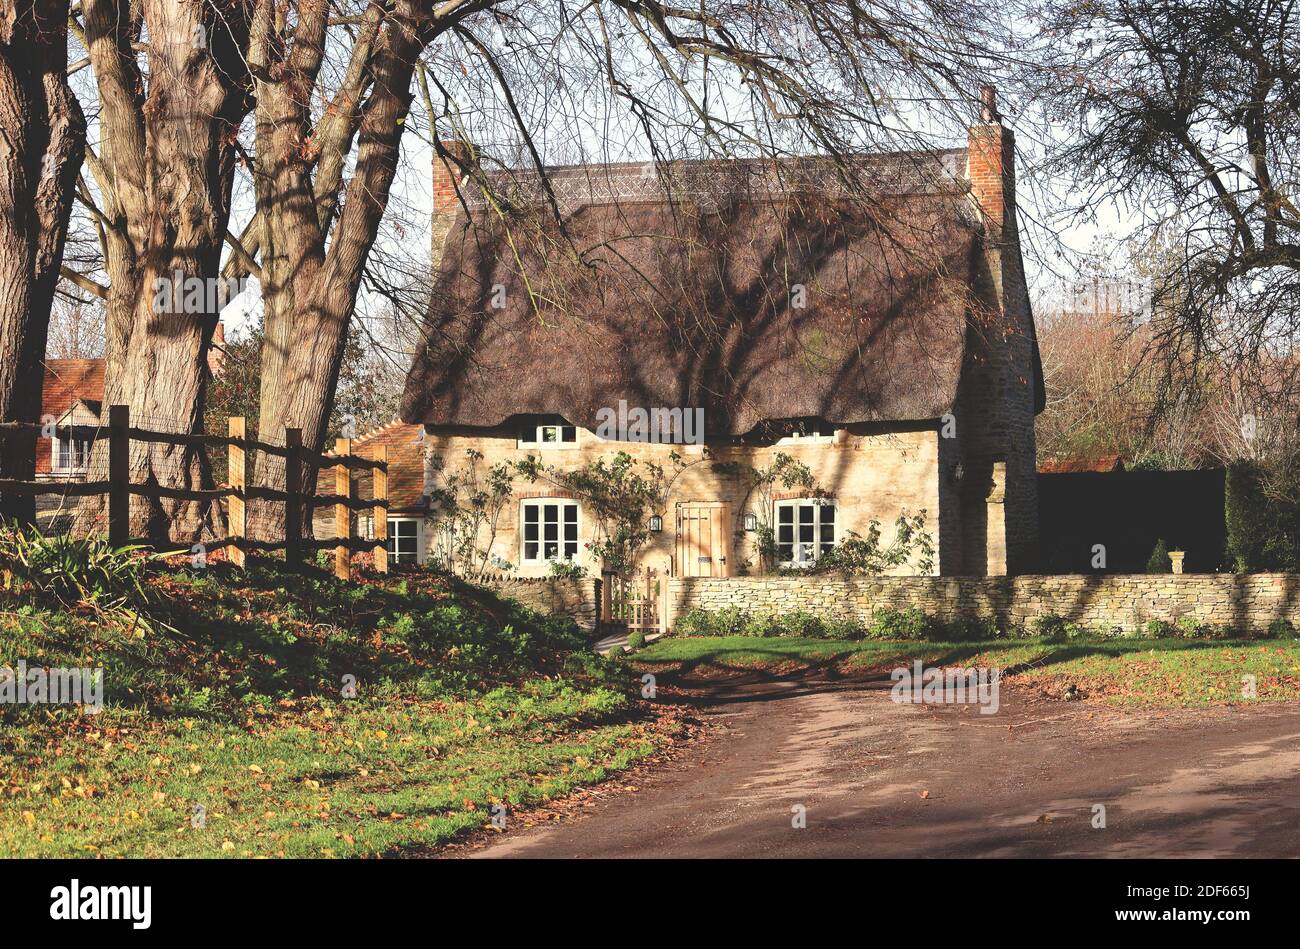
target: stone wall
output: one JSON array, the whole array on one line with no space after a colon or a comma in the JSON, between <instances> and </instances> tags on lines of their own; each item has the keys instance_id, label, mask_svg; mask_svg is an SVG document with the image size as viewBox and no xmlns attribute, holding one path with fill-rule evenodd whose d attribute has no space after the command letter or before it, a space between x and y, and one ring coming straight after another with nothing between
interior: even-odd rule
<instances>
[{"instance_id":1,"label":"stone wall","mask_svg":"<svg viewBox=\"0 0 1300 949\"><path fill-rule=\"evenodd\" d=\"M994 618L1003 626L1029 626L1034 619L1052 614L1093 629L1134 633L1152 619L1174 623L1186 616L1205 624L1230 627L1239 632L1264 633L1275 619L1285 618L1300 629L1300 574L1080 575L1002 577L903 577L847 578L829 574L804 577L726 578L678 578L670 581L670 618L693 608L713 610L736 606L756 614L777 614L799 609L823 616L842 616L869 623L876 609L916 607L941 621Z\"/></svg>"},{"instance_id":2,"label":"stone wall","mask_svg":"<svg viewBox=\"0 0 1300 949\"><path fill-rule=\"evenodd\" d=\"M597 624L600 599L600 580L595 578L567 579L541 578L510 578L488 582L488 586L503 597L514 599L524 605L544 614L569 616L583 629L594 630Z\"/></svg>"}]
</instances>

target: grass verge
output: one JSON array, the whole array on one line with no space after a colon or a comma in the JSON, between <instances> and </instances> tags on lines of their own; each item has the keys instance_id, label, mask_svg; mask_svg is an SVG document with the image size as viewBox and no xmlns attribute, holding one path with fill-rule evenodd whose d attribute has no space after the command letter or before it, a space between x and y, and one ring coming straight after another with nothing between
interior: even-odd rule
<instances>
[{"instance_id":1,"label":"grass verge","mask_svg":"<svg viewBox=\"0 0 1300 949\"><path fill-rule=\"evenodd\" d=\"M321 573L300 578L266 566L240 574L221 564L201 573L154 576L148 628L106 624L92 612L41 607L12 597L0 602L0 665L104 668L106 705L97 715L79 708L0 704L0 856L313 857L373 856L432 848L476 827L490 826L494 810L541 802L620 769L657 748L662 735L631 698L612 665L589 655L583 635L570 622L546 618L484 592L423 573L343 584Z\"/></svg>"},{"instance_id":2,"label":"grass verge","mask_svg":"<svg viewBox=\"0 0 1300 949\"><path fill-rule=\"evenodd\" d=\"M638 665L649 671L719 677L759 670L779 674L883 674L919 659L929 666L980 666L1007 670L1009 684L1037 689L1050 696L1061 696L1072 685L1086 697L1120 704L1178 706L1300 700L1300 640L1263 640L1221 641L1126 639L1084 640L1056 643L1033 638L966 643L878 641L844 642L792 637L766 638L738 637L687 637L662 639L636 655ZM1243 697L1248 678L1253 677L1255 700Z\"/></svg>"}]
</instances>

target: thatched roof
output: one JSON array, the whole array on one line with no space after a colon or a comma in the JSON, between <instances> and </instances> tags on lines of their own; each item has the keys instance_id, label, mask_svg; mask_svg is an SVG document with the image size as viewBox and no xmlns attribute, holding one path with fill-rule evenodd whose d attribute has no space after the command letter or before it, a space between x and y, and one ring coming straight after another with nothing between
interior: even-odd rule
<instances>
[{"instance_id":1,"label":"thatched roof","mask_svg":"<svg viewBox=\"0 0 1300 949\"><path fill-rule=\"evenodd\" d=\"M769 165L762 176L745 173L750 163L697 165L680 188L625 165L593 175L592 169L570 168L552 173L563 227L539 207L537 190L500 214L480 202L458 213L446 242L423 347L408 378L402 413L404 421L457 426L497 426L516 414L559 415L576 424L594 429L598 410L626 400L630 406L703 408L709 434L741 435L765 420L815 416L837 423L931 419L952 409L963 365L980 224L953 172L961 155L947 152L938 160L899 156L872 165L872 174L898 169L886 192L865 203L811 182L807 161L773 189Z\"/></svg>"}]
</instances>

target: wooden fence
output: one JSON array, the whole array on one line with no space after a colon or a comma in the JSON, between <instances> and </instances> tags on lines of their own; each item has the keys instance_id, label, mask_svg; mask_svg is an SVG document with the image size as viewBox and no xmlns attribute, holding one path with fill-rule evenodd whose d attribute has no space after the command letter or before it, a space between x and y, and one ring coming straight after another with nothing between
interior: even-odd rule
<instances>
[{"instance_id":1,"label":"wooden fence","mask_svg":"<svg viewBox=\"0 0 1300 949\"><path fill-rule=\"evenodd\" d=\"M303 446L300 429L286 428L283 446L247 439L245 418L230 417L227 436L160 432L131 427L128 406L110 406L107 427L76 425L55 427L29 423L0 423L0 442L13 443L10 433L23 433L29 447L35 447L37 436L62 436L91 442L108 438L107 480L92 481L0 480L0 494L76 497L107 496L108 539L115 545L151 542L130 536L130 497L137 496L159 501L165 499L226 504L227 537L202 543L205 551L229 548L231 562L243 567L250 552L283 550L289 566L301 564L305 550L334 548L336 577L350 578L352 551L372 551L375 571L387 573L387 517L376 516L371 540L353 537L351 511L387 510L387 447L378 446L376 459L353 456L349 439L337 439L334 454L317 453ZM130 453L132 441L227 450L228 484L212 489L173 488L157 484L133 484L130 479ZM257 540L249 537L248 503L254 500L284 503L284 540ZM252 454L259 451L285 459L285 490L250 485ZM335 506L336 536L327 540L303 537L302 509L329 505ZM334 470L334 494L305 494L303 488L305 467ZM373 497L369 501L352 497L351 470L373 470Z\"/></svg>"}]
</instances>

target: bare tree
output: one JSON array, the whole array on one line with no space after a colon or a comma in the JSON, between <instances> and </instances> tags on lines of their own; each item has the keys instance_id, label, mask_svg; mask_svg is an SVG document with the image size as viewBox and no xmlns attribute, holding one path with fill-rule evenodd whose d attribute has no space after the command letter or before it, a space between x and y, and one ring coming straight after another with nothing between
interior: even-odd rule
<instances>
[{"instance_id":1,"label":"bare tree","mask_svg":"<svg viewBox=\"0 0 1300 949\"><path fill-rule=\"evenodd\" d=\"M46 353L48 357L83 359L103 357L104 344L104 314L101 307L81 301L61 299L52 307Z\"/></svg>"},{"instance_id":2,"label":"bare tree","mask_svg":"<svg viewBox=\"0 0 1300 949\"><path fill-rule=\"evenodd\" d=\"M1051 167L1077 187L1079 215L1091 214L1098 205L1111 201L1137 218L1137 238L1155 250L1150 271L1152 302L1148 351L1165 375L1160 398L1168 401L1206 377L1201 370L1207 361L1270 368L1265 381L1275 395L1293 394L1300 384L1300 213L1295 200L1300 181L1300 53L1294 0L1103 0L1082 4L1062 0L1048 4L1041 20L1040 46L1029 73L1033 92L1043 98L1054 143Z\"/></svg>"},{"instance_id":3,"label":"bare tree","mask_svg":"<svg viewBox=\"0 0 1300 949\"><path fill-rule=\"evenodd\" d=\"M81 166L85 141L85 121L66 79L68 0L15 0L0 7L0 421L38 422L41 411L41 380L51 308L59 275L72 204L72 185ZM11 436L0 454L0 477L27 479L34 477L35 441L31 435ZM32 497L7 497L0 515L30 521L34 515Z\"/></svg>"}]
</instances>

